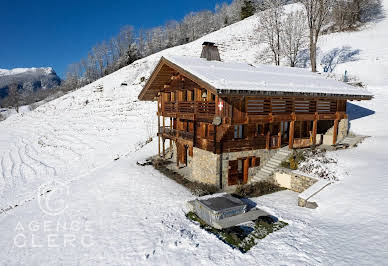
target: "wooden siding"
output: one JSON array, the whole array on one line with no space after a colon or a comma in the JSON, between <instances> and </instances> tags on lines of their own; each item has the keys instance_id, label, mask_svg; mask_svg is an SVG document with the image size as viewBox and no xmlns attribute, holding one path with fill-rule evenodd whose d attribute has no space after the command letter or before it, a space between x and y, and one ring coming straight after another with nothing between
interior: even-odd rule
<instances>
[{"instance_id":1,"label":"wooden siding","mask_svg":"<svg viewBox=\"0 0 388 266\"><path fill-rule=\"evenodd\" d=\"M163 79L165 83L159 85L158 100L158 117L169 117L172 125L168 126L163 123L159 129L158 135L162 140L167 139L173 140L189 149L189 153L192 154L192 148L195 147L216 153L233 152L256 149L276 149L288 144L291 148L304 145L308 143L312 144L316 134L316 121L323 120L330 120L334 122L346 117L346 100L334 98L280 97L238 96L228 96L218 95L202 86L181 73L167 71L168 78ZM221 125L216 127L212 123L215 116L219 116L222 121ZM234 126L238 127L236 132ZM180 150L184 149L180 145Z\"/></svg>"}]
</instances>

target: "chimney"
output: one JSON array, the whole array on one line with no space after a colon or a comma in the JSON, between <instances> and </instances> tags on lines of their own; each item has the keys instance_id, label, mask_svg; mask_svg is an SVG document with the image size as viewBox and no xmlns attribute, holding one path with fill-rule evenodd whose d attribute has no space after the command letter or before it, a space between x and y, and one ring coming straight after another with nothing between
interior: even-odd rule
<instances>
[{"instance_id":1,"label":"chimney","mask_svg":"<svg viewBox=\"0 0 388 266\"><path fill-rule=\"evenodd\" d=\"M212 42L205 42L201 45L203 46L201 56L199 57L204 58L205 58L209 61L213 61L211 60L217 61L221 61L220 55L219 54L218 47Z\"/></svg>"}]
</instances>

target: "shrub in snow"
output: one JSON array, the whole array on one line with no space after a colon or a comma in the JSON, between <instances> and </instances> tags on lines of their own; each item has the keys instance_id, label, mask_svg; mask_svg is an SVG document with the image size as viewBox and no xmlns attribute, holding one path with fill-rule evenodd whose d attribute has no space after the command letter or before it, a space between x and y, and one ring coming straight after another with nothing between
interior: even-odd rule
<instances>
[{"instance_id":1,"label":"shrub in snow","mask_svg":"<svg viewBox=\"0 0 388 266\"><path fill-rule=\"evenodd\" d=\"M314 150L307 150L303 151L303 155L306 159L299 164L298 170L304 173L312 175L320 178L332 180L338 180L333 169L332 165L338 162L333 158L328 156L325 149L316 149Z\"/></svg>"}]
</instances>

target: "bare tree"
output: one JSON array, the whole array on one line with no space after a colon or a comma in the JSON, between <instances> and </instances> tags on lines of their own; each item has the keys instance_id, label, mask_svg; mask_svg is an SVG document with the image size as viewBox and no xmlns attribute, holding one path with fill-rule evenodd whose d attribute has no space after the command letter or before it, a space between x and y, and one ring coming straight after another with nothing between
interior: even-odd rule
<instances>
[{"instance_id":1,"label":"bare tree","mask_svg":"<svg viewBox=\"0 0 388 266\"><path fill-rule=\"evenodd\" d=\"M300 0L304 7L305 11L305 16L307 20L309 31L310 56L312 72L316 72L317 61L316 57L317 49L317 44L320 33L324 24L328 19L328 15L331 9L334 0Z\"/></svg>"},{"instance_id":2,"label":"bare tree","mask_svg":"<svg viewBox=\"0 0 388 266\"><path fill-rule=\"evenodd\" d=\"M147 30L141 30L135 31L132 26L126 26L120 29L119 34L108 41L97 43L80 62L81 75L74 75L74 66L71 66L67 75L70 80L63 83L64 89L71 90L79 86L92 82L101 77L117 70L140 57L144 57L167 48L187 43L219 29L225 26L241 20L241 10L244 4L244 0L233 0L228 3L216 6L214 11L207 10L198 12L192 12L188 14L180 21L170 21L161 26L152 28ZM255 9L264 1L266 5L265 8L277 7L288 0L249 0ZM273 49L276 53L275 63L279 65L280 59L280 27L275 27L276 32L274 36L274 42ZM275 8L275 17L270 19L272 26L277 24L279 16Z\"/></svg>"},{"instance_id":3,"label":"bare tree","mask_svg":"<svg viewBox=\"0 0 388 266\"><path fill-rule=\"evenodd\" d=\"M337 0L335 4L335 8L332 9L331 16L333 20L334 25L333 26L333 31L342 31L345 29L350 29L356 27L362 23L364 23L375 18L378 18L381 12L380 0Z\"/></svg>"},{"instance_id":4,"label":"bare tree","mask_svg":"<svg viewBox=\"0 0 388 266\"><path fill-rule=\"evenodd\" d=\"M264 0L263 3L268 9L262 13L259 19L259 25L258 29L259 35L259 40L267 45L273 56L273 60L276 65L280 65L281 51L281 44L282 22L282 17L284 13L283 5L284 1L282 0Z\"/></svg>"},{"instance_id":5,"label":"bare tree","mask_svg":"<svg viewBox=\"0 0 388 266\"><path fill-rule=\"evenodd\" d=\"M307 29L306 25L304 21L304 15L302 11L297 11L288 14L284 21L283 25L283 29L281 37L281 45L282 45L281 49L282 53L289 61L291 67L294 67L298 61L299 57L300 51L306 48L308 44L307 39Z\"/></svg>"}]
</instances>

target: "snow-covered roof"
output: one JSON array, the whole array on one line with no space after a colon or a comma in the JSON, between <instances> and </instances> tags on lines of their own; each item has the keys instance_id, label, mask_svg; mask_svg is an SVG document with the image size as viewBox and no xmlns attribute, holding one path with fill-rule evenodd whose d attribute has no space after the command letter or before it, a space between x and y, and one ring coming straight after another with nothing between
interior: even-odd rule
<instances>
[{"instance_id":1,"label":"snow-covered roof","mask_svg":"<svg viewBox=\"0 0 388 266\"><path fill-rule=\"evenodd\" d=\"M207 61L206 59L193 57L179 56L166 56L165 59L178 66L220 91L248 91L275 92L311 94L324 94L333 95L373 97L371 93L364 89L346 84L310 71L306 69L268 65L258 65L254 66L245 63L233 62Z\"/></svg>"}]
</instances>

